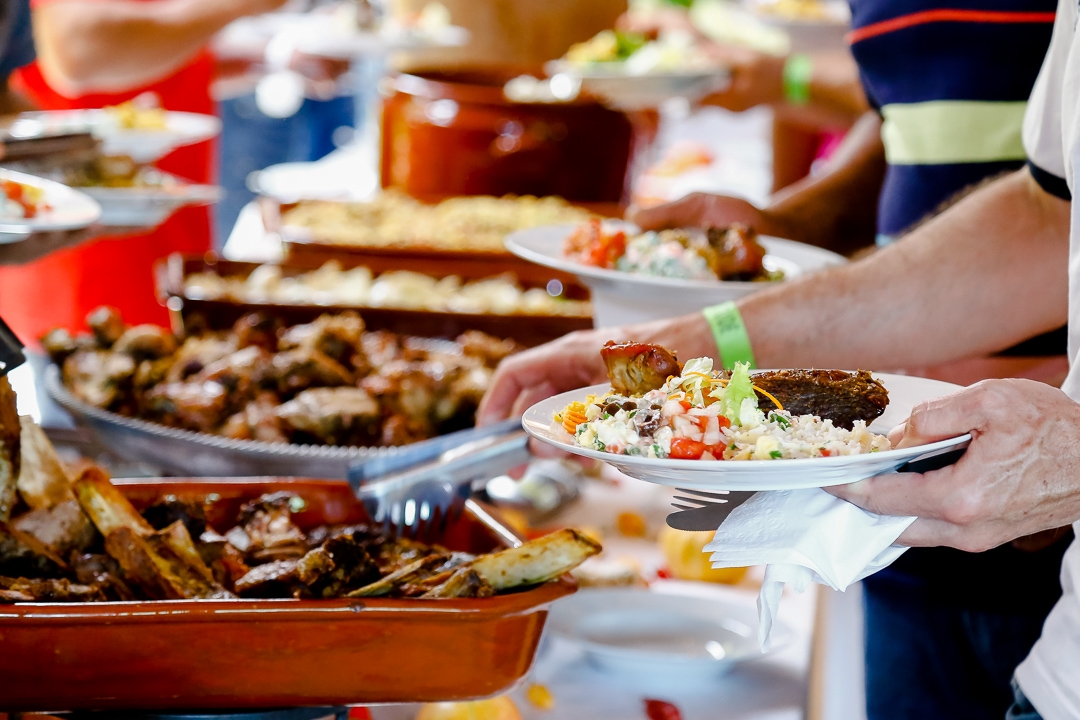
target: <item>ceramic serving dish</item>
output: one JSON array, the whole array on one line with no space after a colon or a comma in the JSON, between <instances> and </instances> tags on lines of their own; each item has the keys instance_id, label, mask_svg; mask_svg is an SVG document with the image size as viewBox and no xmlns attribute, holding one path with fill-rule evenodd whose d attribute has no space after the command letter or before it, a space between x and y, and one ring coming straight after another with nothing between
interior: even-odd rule
<instances>
[{"instance_id":1,"label":"ceramic serving dish","mask_svg":"<svg viewBox=\"0 0 1080 720\"><path fill-rule=\"evenodd\" d=\"M0 706L10 711L146 708L172 709L288 707L460 700L492 695L508 689L529 670L552 602L575 591L572 581L564 579L527 590L485 599L425 600L404 599L324 600L198 600L88 603L83 604L37 603L0 605ZM288 490L306 499L306 509L293 518L301 526L362 521L367 516L345 482L272 478L225 480L142 479L114 481L139 508L163 496L217 498L208 511L208 521L219 530L227 529L242 502L268 492ZM452 549L481 552L518 542L515 535L479 505L472 502L438 542Z\"/></svg>"}]
</instances>

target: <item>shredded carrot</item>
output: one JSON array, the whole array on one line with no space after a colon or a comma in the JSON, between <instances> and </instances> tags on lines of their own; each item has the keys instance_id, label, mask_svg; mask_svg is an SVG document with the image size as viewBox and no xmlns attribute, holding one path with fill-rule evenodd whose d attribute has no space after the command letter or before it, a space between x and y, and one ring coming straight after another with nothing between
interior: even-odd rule
<instances>
[{"instance_id":1,"label":"shredded carrot","mask_svg":"<svg viewBox=\"0 0 1080 720\"><path fill-rule=\"evenodd\" d=\"M564 429L572 435L575 434L577 426L587 421L585 413L585 404L576 401L571 403L565 408L561 414L561 423Z\"/></svg>"},{"instance_id":2,"label":"shredded carrot","mask_svg":"<svg viewBox=\"0 0 1080 720\"><path fill-rule=\"evenodd\" d=\"M760 393L772 401L776 406L778 410L784 410L782 404L773 396L769 393L755 385L752 385L753 389Z\"/></svg>"}]
</instances>

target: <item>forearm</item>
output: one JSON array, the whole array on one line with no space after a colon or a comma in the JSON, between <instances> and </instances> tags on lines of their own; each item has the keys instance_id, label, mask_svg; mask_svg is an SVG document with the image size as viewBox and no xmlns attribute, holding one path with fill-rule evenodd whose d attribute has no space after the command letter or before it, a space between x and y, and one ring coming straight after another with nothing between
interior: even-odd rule
<instances>
[{"instance_id":1,"label":"forearm","mask_svg":"<svg viewBox=\"0 0 1080 720\"><path fill-rule=\"evenodd\" d=\"M34 10L35 39L43 72L51 85L64 92L118 91L145 84L169 75L183 65L222 27L251 11L247 0L158 0L154 2L135 0L58 0Z\"/></svg>"},{"instance_id":2,"label":"forearm","mask_svg":"<svg viewBox=\"0 0 1080 720\"><path fill-rule=\"evenodd\" d=\"M35 109L32 103L5 83L0 89L0 117L14 115L26 111Z\"/></svg>"},{"instance_id":3,"label":"forearm","mask_svg":"<svg viewBox=\"0 0 1080 720\"><path fill-rule=\"evenodd\" d=\"M883 146L880 137L880 117L873 111L864 114L850 131L821 174L806 178L775 194L762 211L767 223L762 232L797 240L847 254L873 243L876 229L877 200L883 180L886 166Z\"/></svg>"},{"instance_id":4,"label":"forearm","mask_svg":"<svg viewBox=\"0 0 1080 720\"><path fill-rule=\"evenodd\" d=\"M878 369L940 363L998 350L1067 322L1069 204L1043 192L1025 169L980 189L899 242L859 262L781 285L742 300L740 306L760 367L866 367Z\"/></svg>"}]
</instances>

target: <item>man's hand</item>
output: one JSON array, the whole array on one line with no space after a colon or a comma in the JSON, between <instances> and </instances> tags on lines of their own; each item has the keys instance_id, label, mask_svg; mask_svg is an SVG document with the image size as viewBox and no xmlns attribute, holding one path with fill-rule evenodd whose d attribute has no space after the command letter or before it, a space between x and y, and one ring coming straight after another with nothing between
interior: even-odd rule
<instances>
[{"instance_id":1,"label":"man's hand","mask_svg":"<svg viewBox=\"0 0 1080 720\"><path fill-rule=\"evenodd\" d=\"M709 56L721 66L729 68L731 76L728 85L701 100L701 104L718 106L731 111L741 112L757 106L784 102L784 74L785 58L757 51L744 47L707 43L704 47Z\"/></svg>"},{"instance_id":2,"label":"man's hand","mask_svg":"<svg viewBox=\"0 0 1080 720\"><path fill-rule=\"evenodd\" d=\"M964 457L955 465L925 474L888 474L855 484L830 488L829 492L877 514L919 517L899 538L899 544L914 546L948 546L971 552L983 551L1020 537L1066 525L1080 518L1080 405L1057 389L1032 380L987 380L955 394L917 406L908 420L889 435L901 447L920 445L970 432L974 438Z\"/></svg>"},{"instance_id":3,"label":"man's hand","mask_svg":"<svg viewBox=\"0 0 1080 720\"><path fill-rule=\"evenodd\" d=\"M519 416L533 404L558 393L603 382L606 374L599 352L606 339L619 336L619 331L593 331L578 331L550 343L509 357L501 362L478 411L478 424L490 424L512 416Z\"/></svg>"},{"instance_id":4,"label":"man's hand","mask_svg":"<svg viewBox=\"0 0 1080 720\"><path fill-rule=\"evenodd\" d=\"M675 201L654 207L633 209L627 218L645 230L655 230L690 227L724 227L734 223L742 223L763 234L787 237L783 223L773 213L758 208L746 201L738 198L702 193L693 193Z\"/></svg>"}]
</instances>

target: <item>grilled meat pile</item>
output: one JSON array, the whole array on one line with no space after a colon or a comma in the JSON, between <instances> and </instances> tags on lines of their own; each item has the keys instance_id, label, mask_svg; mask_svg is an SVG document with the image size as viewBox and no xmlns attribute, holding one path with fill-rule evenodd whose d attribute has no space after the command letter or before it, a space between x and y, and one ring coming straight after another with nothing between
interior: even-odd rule
<instances>
[{"instance_id":1,"label":"grilled meat pile","mask_svg":"<svg viewBox=\"0 0 1080 720\"><path fill-rule=\"evenodd\" d=\"M518 349L515 344L472 331L459 337L455 347L436 350L418 340L385 332L367 332L359 314L322 315L312 323L288 327L257 313L241 318L229 332L195 332L182 339L155 325L126 326L114 308L101 307L87 317L92 334L73 338L65 329L54 330L43 338L44 346L61 369L64 383L76 397L96 407L174 427L241 439L323 445L400 446L470 425L497 362Z\"/></svg>"},{"instance_id":2,"label":"grilled meat pile","mask_svg":"<svg viewBox=\"0 0 1080 720\"><path fill-rule=\"evenodd\" d=\"M87 466L73 480L39 427L14 415L14 394L9 392L0 399L0 438L21 437L20 444L0 444L5 456L22 462L18 473L0 476L0 495L14 499L0 514L0 603L253 598L423 597L430 598L488 597L498 591L552 580L601 550L595 542L572 530L563 530L515 548L476 557L405 539L389 538L369 525L306 525L299 519L307 504L301 496L284 492L263 495L242 505L235 515L213 525L207 517L221 518L224 510L214 497L192 500L166 496L140 511L96 466ZM12 433L11 418L22 428Z\"/></svg>"}]
</instances>

